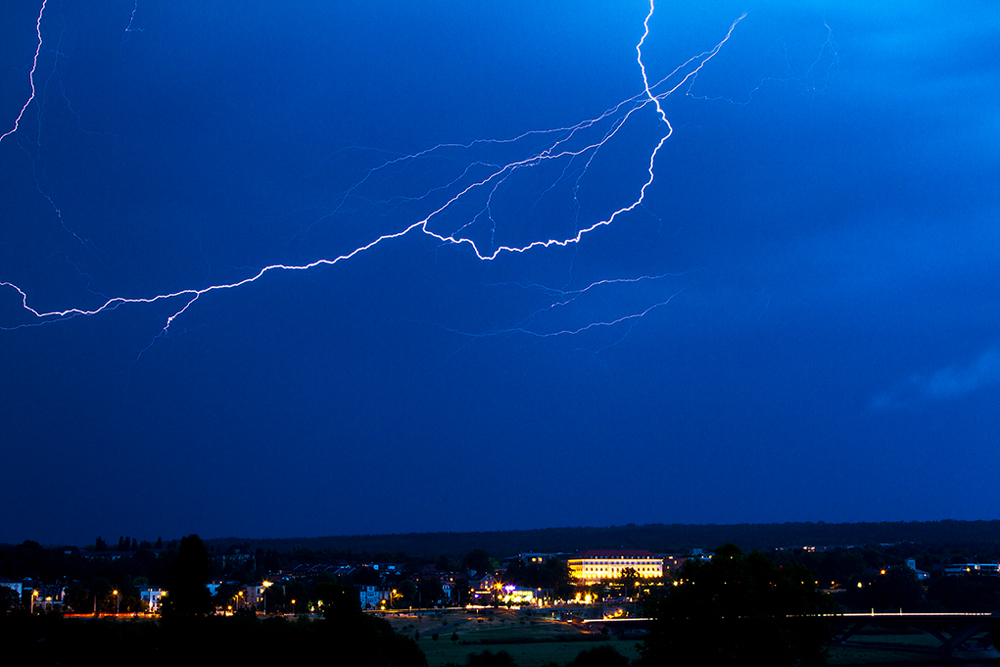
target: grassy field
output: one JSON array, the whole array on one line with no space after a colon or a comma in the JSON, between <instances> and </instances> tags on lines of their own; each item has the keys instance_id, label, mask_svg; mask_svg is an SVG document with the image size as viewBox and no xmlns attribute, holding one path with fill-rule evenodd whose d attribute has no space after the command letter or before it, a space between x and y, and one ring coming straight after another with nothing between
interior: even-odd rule
<instances>
[{"instance_id":1,"label":"grassy field","mask_svg":"<svg viewBox=\"0 0 1000 667\"><path fill-rule=\"evenodd\" d=\"M904 665L908 663L925 665L936 663L936 658L931 655L887 649L868 649L861 647L835 647L830 650L829 665L834 666L861 665L878 665L891 664ZM894 644L931 649L936 649L941 642L928 634L914 630L902 631L898 629L872 627L851 638L851 641L859 644L870 643ZM987 658L982 662L988 662Z\"/></svg>"},{"instance_id":2,"label":"grassy field","mask_svg":"<svg viewBox=\"0 0 1000 667\"><path fill-rule=\"evenodd\" d=\"M638 657L637 641L610 639L595 633L588 633L570 624L536 616L528 617L509 610L481 611L450 610L417 615L400 614L386 617L396 630L409 636L414 636L419 632L418 644L427 657L429 667L441 667L448 663L464 665L469 654L488 650L492 652L506 651L513 657L518 667L540 667L554 662L559 665L565 665L574 659L579 652L603 643L609 644L631 660ZM438 633L438 640L433 639L433 633Z\"/></svg>"},{"instance_id":3,"label":"grassy field","mask_svg":"<svg viewBox=\"0 0 1000 667\"><path fill-rule=\"evenodd\" d=\"M586 631L580 626L550 619L538 614L528 616L507 610L448 610L416 614L391 615L386 618L398 632L413 637L419 633L418 644L427 657L429 667L442 667L447 664L464 665L470 653L507 651L519 667L540 667L554 663L564 667L582 651L603 644L609 645L632 661L639 657L638 640L621 640ZM831 666L928 664L932 657L908 652L851 647L831 649L829 662ZM857 643L874 642L933 647L938 643L933 637L919 632L872 628L852 638Z\"/></svg>"}]
</instances>

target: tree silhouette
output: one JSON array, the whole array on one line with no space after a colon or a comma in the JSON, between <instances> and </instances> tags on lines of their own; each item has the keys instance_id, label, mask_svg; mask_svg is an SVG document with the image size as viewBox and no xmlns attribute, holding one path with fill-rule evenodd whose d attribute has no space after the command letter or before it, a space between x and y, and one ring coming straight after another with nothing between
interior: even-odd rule
<instances>
[{"instance_id":1,"label":"tree silhouette","mask_svg":"<svg viewBox=\"0 0 1000 667\"><path fill-rule=\"evenodd\" d=\"M332 582L321 582L314 587L313 594L321 601L324 619L321 623L312 624L322 637L326 645L341 648L350 656L350 665L360 667L426 667L426 658L414 640L397 633L385 619L365 614L361 611L358 597L354 592Z\"/></svg>"},{"instance_id":2,"label":"tree silhouette","mask_svg":"<svg viewBox=\"0 0 1000 667\"><path fill-rule=\"evenodd\" d=\"M640 576L637 570L631 567L626 567L621 570L619 577L619 579L625 588L626 596L630 596L638 593L638 585L640 580Z\"/></svg>"},{"instance_id":3,"label":"tree silhouette","mask_svg":"<svg viewBox=\"0 0 1000 667\"><path fill-rule=\"evenodd\" d=\"M657 665L665 663L711 665L759 665L763 659L767 665L826 665L824 645L828 630L827 620L817 615L831 612L837 605L818 588L811 572L800 566L778 567L759 551L746 556L734 545L728 544L719 548L711 562L689 560L679 573L678 582L664 597L651 603L648 612L655 619L641 648L643 665Z\"/></svg>"},{"instance_id":4,"label":"tree silhouette","mask_svg":"<svg viewBox=\"0 0 1000 667\"><path fill-rule=\"evenodd\" d=\"M475 570L479 576L496 569L495 563L486 550L481 548L476 548L469 552L463 559L463 567L467 570Z\"/></svg>"},{"instance_id":5,"label":"tree silhouette","mask_svg":"<svg viewBox=\"0 0 1000 667\"><path fill-rule=\"evenodd\" d=\"M501 651L494 653L485 649L482 653L470 653L467 658L466 667L514 667L515 663L513 659L507 651Z\"/></svg>"},{"instance_id":6,"label":"tree silhouette","mask_svg":"<svg viewBox=\"0 0 1000 667\"><path fill-rule=\"evenodd\" d=\"M175 559L168 569L167 594L164 599L162 614L164 618L187 618L204 616L212 613L214 609L207 585L210 577L209 555L205 546L197 535L192 534L181 540Z\"/></svg>"},{"instance_id":7,"label":"tree silhouette","mask_svg":"<svg viewBox=\"0 0 1000 667\"><path fill-rule=\"evenodd\" d=\"M923 601L923 589L914 571L904 566L897 566L883 569L880 574L863 579L861 587L851 586L847 587L845 606L852 606L862 609L893 610L904 608L909 611L919 608Z\"/></svg>"},{"instance_id":8,"label":"tree silhouette","mask_svg":"<svg viewBox=\"0 0 1000 667\"><path fill-rule=\"evenodd\" d=\"M620 653L612 646L606 644L582 651L568 664L568 667L629 667L629 659Z\"/></svg>"},{"instance_id":9,"label":"tree silhouette","mask_svg":"<svg viewBox=\"0 0 1000 667\"><path fill-rule=\"evenodd\" d=\"M321 608L324 618L339 623L353 618L361 613L359 598L340 584L332 582L322 582L315 585L313 589L313 594Z\"/></svg>"}]
</instances>

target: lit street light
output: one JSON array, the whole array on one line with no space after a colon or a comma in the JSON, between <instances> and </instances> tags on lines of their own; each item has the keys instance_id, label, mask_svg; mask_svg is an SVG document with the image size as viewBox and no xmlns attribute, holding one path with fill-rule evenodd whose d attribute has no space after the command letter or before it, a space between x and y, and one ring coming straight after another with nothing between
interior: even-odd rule
<instances>
[{"instance_id":1,"label":"lit street light","mask_svg":"<svg viewBox=\"0 0 1000 667\"><path fill-rule=\"evenodd\" d=\"M263 593L263 613L265 614L267 613L266 600L266 596L268 588L274 583L269 581L265 580L262 581Z\"/></svg>"}]
</instances>

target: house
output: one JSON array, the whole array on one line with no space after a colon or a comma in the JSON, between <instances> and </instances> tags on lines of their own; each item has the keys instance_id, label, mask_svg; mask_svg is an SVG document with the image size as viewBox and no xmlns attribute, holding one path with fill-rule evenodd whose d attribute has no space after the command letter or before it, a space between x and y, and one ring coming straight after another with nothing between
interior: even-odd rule
<instances>
[{"instance_id":1,"label":"house","mask_svg":"<svg viewBox=\"0 0 1000 667\"><path fill-rule=\"evenodd\" d=\"M21 600L23 589L23 584L21 581L17 581L3 578L0 578L0 586L4 587L9 588L15 592L17 596L17 600Z\"/></svg>"},{"instance_id":2,"label":"house","mask_svg":"<svg viewBox=\"0 0 1000 667\"><path fill-rule=\"evenodd\" d=\"M908 568L914 571L917 575L918 580L922 581L926 580L930 578L930 574L925 571L917 569L915 563L915 559L908 559L905 563Z\"/></svg>"},{"instance_id":3,"label":"house","mask_svg":"<svg viewBox=\"0 0 1000 667\"><path fill-rule=\"evenodd\" d=\"M140 597L149 612L154 613L159 613L165 591L159 588L144 587L139 589Z\"/></svg>"},{"instance_id":4,"label":"house","mask_svg":"<svg viewBox=\"0 0 1000 667\"><path fill-rule=\"evenodd\" d=\"M945 576L967 576L974 575L995 577L1000 575L1000 564L996 563L960 563L945 565Z\"/></svg>"},{"instance_id":5,"label":"house","mask_svg":"<svg viewBox=\"0 0 1000 667\"><path fill-rule=\"evenodd\" d=\"M499 587L499 581L491 574L487 574L481 577L470 579L469 584L472 591L471 599L475 605L489 605L494 603L494 594Z\"/></svg>"},{"instance_id":6,"label":"house","mask_svg":"<svg viewBox=\"0 0 1000 667\"><path fill-rule=\"evenodd\" d=\"M678 554L668 554L662 556L664 575L670 575L679 570L688 559L688 557Z\"/></svg>"},{"instance_id":7,"label":"house","mask_svg":"<svg viewBox=\"0 0 1000 667\"><path fill-rule=\"evenodd\" d=\"M354 588L358 592L360 605L362 610L383 608L391 603L391 591L374 585L355 585Z\"/></svg>"}]
</instances>

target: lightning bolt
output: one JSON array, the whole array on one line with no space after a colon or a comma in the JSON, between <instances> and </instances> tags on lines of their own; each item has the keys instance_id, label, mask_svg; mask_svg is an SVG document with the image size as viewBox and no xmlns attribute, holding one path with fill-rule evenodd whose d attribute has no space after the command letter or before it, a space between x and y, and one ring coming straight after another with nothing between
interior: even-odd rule
<instances>
[{"instance_id":1,"label":"lightning bolt","mask_svg":"<svg viewBox=\"0 0 1000 667\"><path fill-rule=\"evenodd\" d=\"M16 133L19 129L21 121L26 111L35 100L36 96L36 91L35 76L43 43L41 29L41 25L42 19L48 0L43 0L36 22L36 27L37 43L28 77L30 88L30 94L21 109L16 118L12 129L0 136L0 145L7 137Z\"/></svg>"},{"instance_id":2,"label":"lightning bolt","mask_svg":"<svg viewBox=\"0 0 1000 667\"><path fill-rule=\"evenodd\" d=\"M631 284L656 281L670 277L675 277L680 274L665 274L656 276L646 276L630 279L609 279L596 281L583 288L572 290L562 290L535 284L521 287L540 290L555 298L551 303L535 311L522 321L509 327L476 333L444 327L447 331L474 338L482 338L500 336L507 334L522 334L539 338L548 338L577 335L588 331L609 328L622 324L627 325L620 337L594 351L598 352L624 340L636 322L651 312L670 303L682 290L674 292L661 301L655 303L641 310L608 320L591 321L573 328L544 328L539 322L546 314L569 307L580 298L592 291L610 286Z\"/></svg>"},{"instance_id":3,"label":"lightning bolt","mask_svg":"<svg viewBox=\"0 0 1000 667\"><path fill-rule=\"evenodd\" d=\"M380 245L420 234L440 245L467 249L480 261L490 263L499 258L575 246L597 230L609 226L644 205L648 189L654 182L657 157L674 130L661 103L686 85L688 92L694 79L725 45L746 14L734 20L721 40L711 48L689 59L662 78L651 83L643 54L656 1L650 0L641 37L634 48L643 90L596 116L573 125L544 130L531 130L507 139L479 139L466 143L441 144L419 152L383 159L340 195L335 205L323 218L349 212L352 204L393 210L405 204L423 206L423 211L400 228L375 236L343 253L300 264L275 263L256 269L240 280L146 296L100 297L106 300L94 306L47 310L33 306L27 290L11 281L0 281L1 286L16 293L28 321L0 327L7 330L52 323L82 316L95 316L127 305L169 304L169 314L153 341L167 334L174 323L206 295L240 288L277 272L307 271L348 261ZM611 144L624 128L653 111L660 135L643 161L645 176L628 202L607 213L581 223L577 195L588 170L600 152ZM495 198L506 188L516 188L515 178L532 169L540 169L548 165L561 166L558 177L538 196L537 204L564 181L570 181L575 213L571 230L561 235L506 241L494 215ZM659 280L665 275L597 281L575 290L545 288L552 301L512 327L481 333L458 332L475 337L515 333L544 337L576 335L585 331L624 325L627 332L648 313L669 303L677 292L625 315L568 328L542 329L535 324L545 312L561 309L585 295L607 286ZM454 161L462 165L454 176L415 195L378 198L368 190L391 183L395 176L427 160ZM36 23L37 45L28 77L31 91L11 129L0 137L0 142L19 131L22 118L33 101L37 105L35 76L43 43L41 24L48 0L43 0ZM498 152L521 151L522 155L514 159L480 158L478 153L490 150ZM134 7L125 34L133 31ZM319 220L300 233L306 234Z\"/></svg>"}]
</instances>

